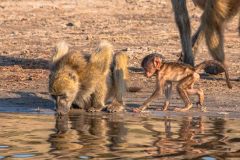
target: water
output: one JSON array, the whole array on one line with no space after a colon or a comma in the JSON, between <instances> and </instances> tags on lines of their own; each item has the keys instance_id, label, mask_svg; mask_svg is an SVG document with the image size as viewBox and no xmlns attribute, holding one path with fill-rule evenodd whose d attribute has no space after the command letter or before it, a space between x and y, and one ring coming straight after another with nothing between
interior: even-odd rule
<instances>
[{"instance_id":1,"label":"water","mask_svg":"<svg viewBox=\"0 0 240 160\"><path fill-rule=\"evenodd\" d=\"M234 119L214 117L168 116L151 117L137 114L94 114L80 113L67 117L56 118L52 115L43 115L13 114L1 113L0 116L0 159L81 159L85 160L92 159L182 159L200 159L204 160L227 159L240 159L240 123L239 119Z\"/></svg>"}]
</instances>

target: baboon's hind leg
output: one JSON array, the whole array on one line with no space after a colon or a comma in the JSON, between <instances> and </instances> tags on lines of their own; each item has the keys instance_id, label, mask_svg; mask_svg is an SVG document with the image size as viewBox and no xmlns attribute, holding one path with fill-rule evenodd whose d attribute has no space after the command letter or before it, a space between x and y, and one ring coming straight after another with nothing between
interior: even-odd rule
<instances>
[{"instance_id":1,"label":"baboon's hind leg","mask_svg":"<svg viewBox=\"0 0 240 160\"><path fill-rule=\"evenodd\" d=\"M187 89L187 93L190 95L198 95L199 101L197 103L198 106L200 107L201 111L206 112L206 107L204 105L204 93L202 89L200 88L189 88L191 89Z\"/></svg>"},{"instance_id":2,"label":"baboon's hind leg","mask_svg":"<svg viewBox=\"0 0 240 160\"><path fill-rule=\"evenodd\" d=\"M203 41L204 33L201 26L200 25L198 29L192 37L192 47L193 57L195 57L198 51L200 43ZM184 55L183 51L181 51L180 56L178 60L179 61L184 62Z\"/></svg>"},{"instance_id":3,"label":"baboon's hind leg","mask_svg":"<svg viewBox=\"0 0 240 160\"><path fill-rule=\"evenodd\" d=\"M201 20L201 25L203 30L205 34L206 43L210 53L213 58L214 59L220 62L225 65L224 43L224 35L223 33L225 21L230 17L228 17L230 10L230 9L226 7L227 8L220 8L224 5L227 5L227 2L225 0L221 0L215 1L212 0L207 3L203 14ZM224 72L222 68L214 66L210 66L212 67L208 67L204 70L208 73L213 74L218 74ZM214 6L216 7L211 7Z\"/></svg>"},{"instance_id":4,"label":"baboon's hind leg","mask_svg":"<svg viewBox=\"0 0 240 160\"><path fill-rule=\"evenodd\" d=\"M177 111L186 111L193 107L191 106L193 105L190 100L188 93L188 89L192 88L192 87L194 84L199 78L200 77L199 74L195 73L193 74L188 76L182 80L181 80L177 86L177 90L180 96L184 102L185 103L185 107L181 109L174 109Z\"/></svg>"},{"instance_id":5,"label":"baboon's hind leg","mask_svg":"<svg viewBox=\"0 0 240 160\"><path fill-rule=\"evenodd\" d=\"M194 66L194 58L192 52L191 35L191 31L190 24L187 7L186 4L186 0L171 0L172 4L175 15L175 20L179 30L180 34L182 47L183 53L183 62L184 62L193 66Z\"/></svg>"}]
</instances>

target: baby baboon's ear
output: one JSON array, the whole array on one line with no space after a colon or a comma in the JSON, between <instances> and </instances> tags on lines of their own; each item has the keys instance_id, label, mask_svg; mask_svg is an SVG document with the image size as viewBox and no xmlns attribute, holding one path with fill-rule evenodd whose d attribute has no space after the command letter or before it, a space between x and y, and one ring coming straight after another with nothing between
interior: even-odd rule
<instances>
[{"instance_id":1,"label":"baby baboon's ear","mask_svg":"<svg viewBox=\"0 0 240 160\"><path fill-rule=\"evenodd\" d=\"M69 73L69 77L74 81L77 81L77 76L75 74L71 73Z\"/></svg>"},{"instance_id":2,"label":"baby baboon's ear","mask_svg":"<svg viewBox=\"0 0 240 160\"><path fill-rule=\"evenodd\" d=\"M154 57L153 62L155 68L160 68L162 61L162 59L158 57Z\"/></svg>"}]
</instances>

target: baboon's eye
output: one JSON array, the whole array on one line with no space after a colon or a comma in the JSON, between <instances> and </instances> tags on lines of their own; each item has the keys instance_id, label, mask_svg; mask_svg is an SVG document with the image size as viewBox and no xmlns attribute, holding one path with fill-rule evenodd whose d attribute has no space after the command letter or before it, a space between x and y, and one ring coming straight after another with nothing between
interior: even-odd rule
<instances>
[{"instance_id":1,"label":"baboon's eye","mask_svg":"<svg viewBox=\"0 0 240 160\"><path fill-rule=\"evenodd\" d=\"M76 81L77 79L77 77L73 74L69 73L69 77L73 80Z\"/></svg>"}]
</instances>

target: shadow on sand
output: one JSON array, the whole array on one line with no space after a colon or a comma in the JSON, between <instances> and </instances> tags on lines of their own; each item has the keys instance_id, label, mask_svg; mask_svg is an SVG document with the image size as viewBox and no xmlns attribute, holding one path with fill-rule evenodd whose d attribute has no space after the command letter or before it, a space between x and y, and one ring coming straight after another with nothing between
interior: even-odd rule
<instances>
[{"instance_id":1,"label":"shadow on sand","mask_svg":"<svg viewBox=\"0 0 240 160\"><path fill-rule=\"evenodd\" d=\"M47 93L42 93L24 92L14 92L12 93L16 95L11 98L1 98L0 101L0 112L41 112L45 113L54 112L54 102L51 100L43 97L46 97Z\"/></svg>"},{"instance_id":2,"label":"shadow on sand","mask_svg":"<svg viewBox=\"0 0 240 160\"><path fill-rule=\"evenodd\" d=\"M30 59L22 58L12 57L4 56L0 56L0 66L9 66L18 65L22 67L24 69L42 69L46 70L49 69L49 62L47 60L43 59L39 58L41 59Z\"/></svg>"}]
</instances>

